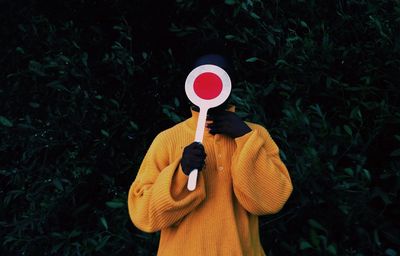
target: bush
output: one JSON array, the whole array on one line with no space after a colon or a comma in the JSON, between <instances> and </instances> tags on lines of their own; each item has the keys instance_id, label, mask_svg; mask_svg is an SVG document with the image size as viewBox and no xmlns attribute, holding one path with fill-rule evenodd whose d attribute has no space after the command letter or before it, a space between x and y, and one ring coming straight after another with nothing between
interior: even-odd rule
<instances>
[{"instance_id":1,"label":"bush","mask_svg":"<svg viewBox=\"0 0 400 256\"><path fill-rule=\"evenodd\" d=\"M185 78L187 49L199 38L223 38L231 48L236 72L232 100L242 118L265 125L281 149L281 156L290 171L295 192L279 215L261 217L260 229L262 243L268 255L398 255L400 245L399 201L400 179L400 122L398 76L400 40L398 33L400 17L400 1L377 1L228 1L217 3L206 1L166 1L155 11L151 3L120 1L95 1L76 0L43 5L18 1L0 4L3 22L0 63L2 74L0 126L1 226L1 255L127 255L153 255L157 252L158 234L145 234L134 228L128 217L126 204L127 192L147 148L157 133L189 116L188 104L182 92L177 93Z\"/></svg>"}]
</instances>

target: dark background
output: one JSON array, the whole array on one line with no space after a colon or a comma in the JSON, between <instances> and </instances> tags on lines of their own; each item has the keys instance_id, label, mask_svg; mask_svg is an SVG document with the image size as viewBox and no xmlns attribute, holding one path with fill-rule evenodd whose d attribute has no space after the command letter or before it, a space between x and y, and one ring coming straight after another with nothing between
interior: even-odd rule
<instances>
[{"instance_id":1,"label":"dark background","mask_svg":"<svg viewBox=\"0 0 400 256\"><path fill-rule=\"evenodd\" d=\"M400 0L366 1L345 0L335 1L259 1L255 0L195 1L76 0L66 1L4 1L0 3L0 231L0 255L149 255L157 253L158 234L146 234L136 229L130 221L127 210L127 192L149 145L157 133L188 117L190 113L183 88L192 48L203 40L217 38L223 40L233 59L235 69L232 100L242 118L265 125L281 150L281 156L290 171L294 186L294 192L283 210L278 214L260 218L260 236L267 255L400 255L400 162L400 113L399 109L400 61Z\"/></svg>"}]
</instances>

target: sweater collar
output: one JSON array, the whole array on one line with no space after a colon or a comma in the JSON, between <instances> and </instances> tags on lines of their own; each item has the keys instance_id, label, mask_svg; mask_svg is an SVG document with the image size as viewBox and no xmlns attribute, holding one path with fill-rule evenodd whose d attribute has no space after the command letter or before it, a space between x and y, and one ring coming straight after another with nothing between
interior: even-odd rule
<instances>
[{"instance_id":1,"label":"sweater collar","mask_svg":"<svg viewBox=\"0 0 400 256\"><path fill-rule=\"evenodd\" d=\"M197 126L198 119L199 113L191 108L190 108L192 116L192 117L187 120L187 123L190 128L194 130L196 130ZM235 112L235 105L228 105L227 109L226 110L231 112ZM207 132L209 131L205 132L205 135L210 133ZM208 122L207 120L206 122Z\"/></svg>"}]
</instances>

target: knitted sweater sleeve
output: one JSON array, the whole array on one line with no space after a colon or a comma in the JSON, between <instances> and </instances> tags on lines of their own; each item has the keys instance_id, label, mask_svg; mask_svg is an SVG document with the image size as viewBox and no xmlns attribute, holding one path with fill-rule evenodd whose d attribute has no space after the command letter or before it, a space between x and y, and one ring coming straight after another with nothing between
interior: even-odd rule
<instances>
[{"instance_id":1,"label":"knitted sweater sleeve","mask_svg":"<svg viewBox=\"0 0 400 256\"><path fill-rule=\"evenodd\" d=\"M262 215L276 213L281 209L289 197L293 189L290 177L286 167L279 157L279 149L265 128L259 125L251 125L252 131L240 137L235 139L236 147L232 161L232 175L234 192L238 200L245 209L249 212L256 215Z\"/></svg>"},{"instance_id":2,"label":"knitted sweater sleeve","mask_svg":"<svg viewBox=\"0 0 400 256\"><path fill-rule=\"evenodd\" d=\"M186 188L188 178L181 169L180 164L180 157L177 159L171 159L170 147L171 143L166 135L161 132L154 140L147 153L141 165L135 180L131 185L128 196L128 208L130 217L135 226L145 232L154 232L170 226L178 222L185 216L198 206L205 198L205 188L203 174L199 174L197 187L194 192L189 192Z\"/></svg>"}]
</instances>

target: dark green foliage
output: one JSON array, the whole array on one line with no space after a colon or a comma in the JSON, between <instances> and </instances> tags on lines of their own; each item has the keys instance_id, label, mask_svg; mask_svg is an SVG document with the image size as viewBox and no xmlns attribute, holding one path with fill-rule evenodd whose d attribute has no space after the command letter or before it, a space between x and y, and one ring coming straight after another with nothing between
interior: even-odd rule
<instances>
[{"instance_id":1,"label":"dark green foliage","mask_svg":"<svg viewBox=\"0 0 400 256\"><path fill-rule=\"evenodd\" d=\"M126 202L127 192L148 146L157 133L189 116L188 105L182 90L187 68L187 55L196 40L217 37L225 40L230 47L235 65L233 102L243 118L265 125L281 149L281 156L293 177L294 193L280 214L262 217L260 223L261 240L268 255L400 255L400 248L400 161L400 92L400 1L235 1L163 1L162 6L154 9L155 1L95 1L75 0L48 4L20 1L0 3L1 37L0 46L0 170L1 200L0 215L1 255L151 255L156 253L159 234L145 234L134 228L129 219Z\"/></svg>"}]
</instances>

